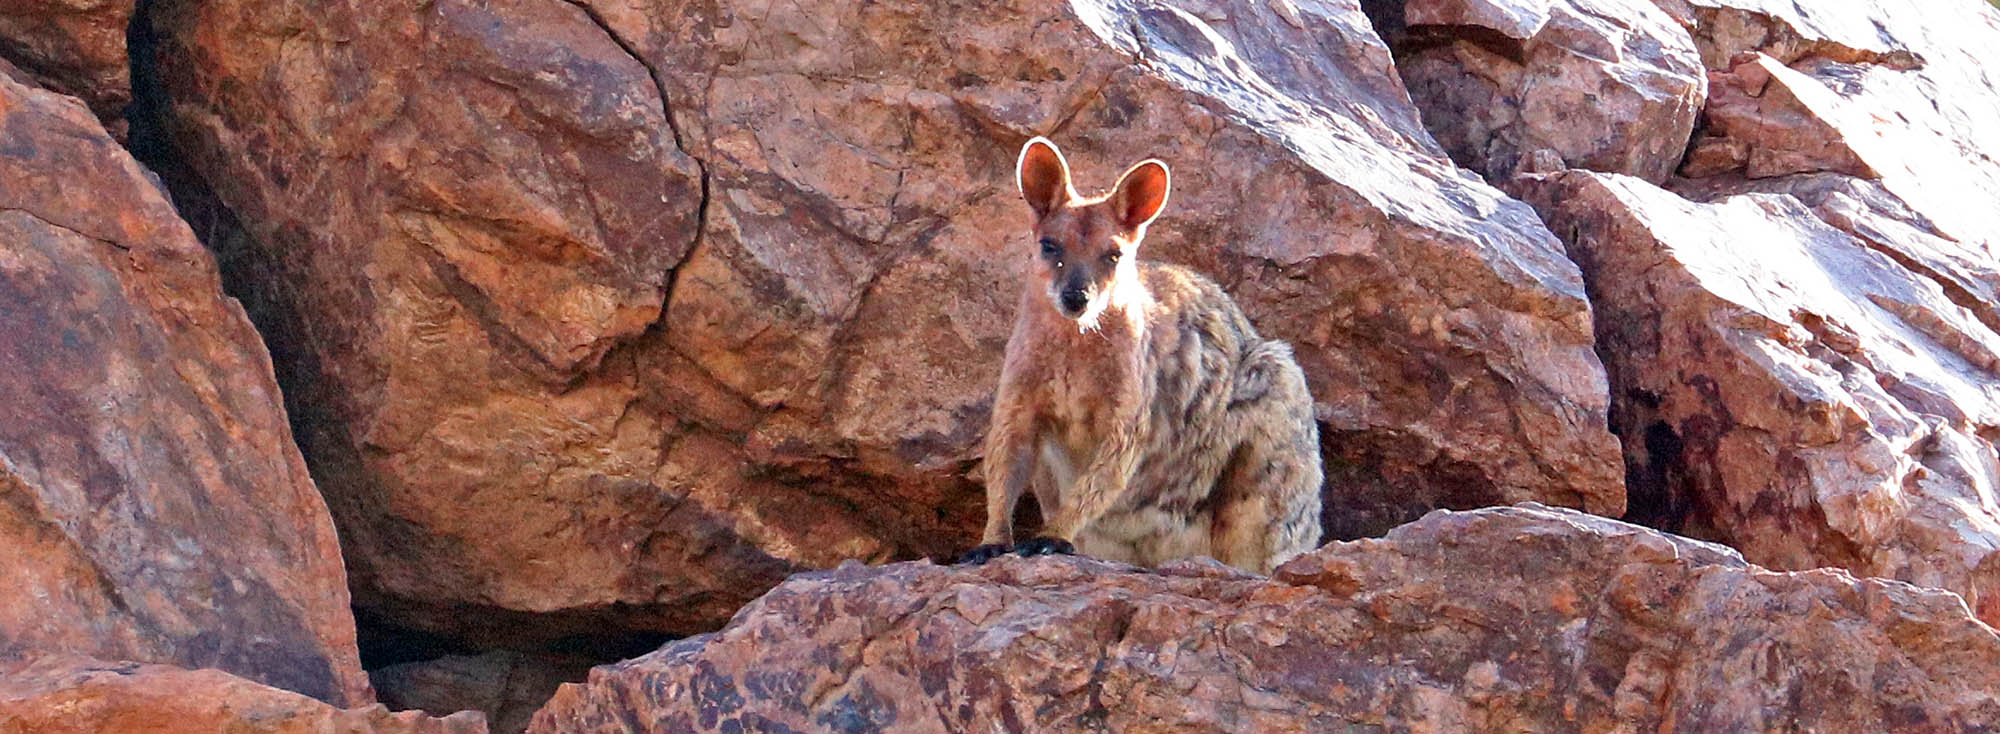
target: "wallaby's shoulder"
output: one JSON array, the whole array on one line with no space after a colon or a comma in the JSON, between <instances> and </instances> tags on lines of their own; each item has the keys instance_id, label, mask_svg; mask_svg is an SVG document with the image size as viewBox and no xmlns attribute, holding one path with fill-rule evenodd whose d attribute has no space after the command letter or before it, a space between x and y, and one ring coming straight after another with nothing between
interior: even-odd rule
<instances>
[{"instance_id":1,"label":"wallaby's shoulder","mask_svg":"<svg viewBox=\"0 0 2000 734\"><path fill-rule=\"evenodd\" d=\"M1140 276L1152 297L1157 312L1180 314L1176 320L1188 321L1202 315L1221 327L1254 337L1254 328L1239 306L1217 282L1197 270L1177 264L1143 260L1140 264Z\"/></svg>"},{"instance_id":2,"label":"wallaby's shoulder","mask_svg":"<svg viewBox=\"0 0 2000 734\"><path fill-rule=\"evenodd\" d=\"M1190 267L1164 261L1142 260L1139 264L1140 278L1150 292L1157 296L1176 296L1181 298L1208 299L1219 295L1227 298L1220 286L1207 276Z\"/></svg>"}]
</instances>

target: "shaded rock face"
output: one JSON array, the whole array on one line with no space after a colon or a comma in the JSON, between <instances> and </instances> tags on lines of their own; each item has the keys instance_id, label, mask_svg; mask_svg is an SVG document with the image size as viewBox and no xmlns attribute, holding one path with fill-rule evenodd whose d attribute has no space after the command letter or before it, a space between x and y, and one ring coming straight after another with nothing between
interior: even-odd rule
<instances>
[{"instance_id":1,"label":"shaded rock face","mask_svg":"<svg viewBox=\"0 0 2000 734\"><path fill-rule=\"evenodd\" d=\"M1613 426L1624 440L1634 520L1730 544L1761 565L1792 569L1830 565L1960 592L1983 620L2000 622L2000 507L1994 500L2000 465L1995 418L2000 416L2000 313L1995 296L2000 221L1988 203L2000 195L1990 120L2000 119L2000 82L1976 60L2000 40L2000 17L1973 3L1944 3L1920 16L1853 5L1798 6L1729 1L1667 7L1690 29L1712 71L1704 125L1669 192L1630 179L1570 173L1518 186L1569 243L1588 280L1614 399Z\"/></svg>"},{"instance_id":2,"label":"shaded rock face","mask_svg":"<svg viewBox=\"0 0 2000 734\"><path fill-rule=\"evenodd\" d=\"M292 439L267 355L240 307L222 295L214 262L148 175L76 100L0 78L0 267L0 506L0 624L0 660L50 650L223 670L340 705L366 703L371 697L358 661L346 579L331 520Z\"/></svg>"},{"instance_id":3,"label":"shaded rock face","mask_svg":"<svg viewBox=\"0 0 2000 734\"><path fill-rule=\"evenodd\" d=\"M1949 593L1831 571L1776 573L1745 564L1734 551L1580 513L1530 506L1432 514L1379 539L1336 544L1294 560L1269 580L1210 565L1183 563L1152 572L1075 558L1006 559L978 568L906 564L801 575L748 607L722 631L680 641L642 658L594 670L588 684L564 686L530 729L537 732L704 731L1322 731L1354 726L1443 731L1975 730L2000 724L2000 698L1990 663L2000 639Z\"/></svg>"},{"instance_id":4,"label":"shaded rock face","mask_svg":"<svg viewBox=\"0 0 2000 734\"><path fill-rule=\"evenodd\" d=\"M48 89L82 99L117 134L122 135L122 111L131 98L130 67L127 57L127 28L134 12L135 0L0 0L0 63L10 62L33 82Z\"/></svg>"},{"instance_id":5,"label":"shaded rock face","mask_svg":"<svg viewBox=\"0 0 2000 734\"><path fill-rule=\"evenodd\" d=\"M1508 180L1518 169L1556 166L1629 174L1660 183L1678 168L1707 88L1700 55L1688 32L1649 0L1401 0L1379 3L1378 20L1397 54L1397 68L1429 127L1456 161L1498 183ZM1553 156L1552 164L1537 156Z\"/></svg>"},{"instance_id":6,"label":"shaded rock face","mask_svg":"<svg viewBox=\"0 0 2000 734\"><path fill-rule=\"evenodd\" d=\"M71 656L60 656L0 667L0 733L97 734L104 732L147 732L151 734L326 734L484 734L487 730L481 714L468 712L435 719L418 712L391 713L380 704L344 710L302 695L265 686L215 670L187 670L170 666L124 662L112 663Z\"/></svg>"},{"instance_id":7,"label":"shaded rock face","mask_svg":"<svg viewBox=\"0 0 2000 734\"><path fill-rule=\"evenodd\" d=\"M518 734L526 729L533 714L548 700L561 683L583 681L595 660L571 655L529 653L500 650L470 656L456 655L425 661L392 665L370 671L370 678L382 703L395 710L419 710L433 712L484 711L492 731L498 734Z\"/></svg>"},{"instance_id":8,"label":"shaded rock face","mask_svg":"<svg viewBox=\"0 0 2000 734\"><path fill-rule=\"evenodd\" d=\"M162 2L156 7L172 126L184 154L247 227L246 302L272 336L307 452L343 531L360 603L403 624L468 637L471 619L513 640L607 630L700 631L798 568L952 553L975 541L981 503L972 473L1028 244L1028 213L1011 190L1013 153L1031 133L1053 134L1075 158L1084 185L1108 185L1122 163L1157 154L1175 166L1175 196L1145 255L1189 264L1223 282L1267 335L1292 342L1312 382L1329 464L1325 524L1336 538L1381 531L1431 508L1537 499L1618 515L1624 500L1580 278L1529 209L1457 171L1428 136L1357 7L1230 2L1185 12L1156 3L879 3L822 7L671 3Z\"/></svg>"}]
</instances>

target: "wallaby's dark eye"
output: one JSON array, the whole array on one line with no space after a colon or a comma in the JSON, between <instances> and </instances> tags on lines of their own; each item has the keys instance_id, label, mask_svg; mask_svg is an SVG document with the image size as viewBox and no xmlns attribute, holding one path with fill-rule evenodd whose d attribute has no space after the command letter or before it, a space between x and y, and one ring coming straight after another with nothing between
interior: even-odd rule
<instances>
[{"instance_id":1,"label":"wallaby's dark eye","mask_svg":"<svg viewBox=\"0 0 2000 734\"><path fill-rule=\"evenodd\" d=\"M1062 251L1060 244L1049 238L1044 238L1040 240L1040 250L1042 255L1046 257L1056 257L1061 255Z\"/></svg>"},{"instance_id":2,"label":"wallaby's dark eye","mask_svg":"<svg viewBox=\"0 0 2000 734\"><path fill-rule=\"evenodd\" d=\"M1121 258L1121 252L1114 250L1106 253L1103 257L1104 262L1108 265L1113 266L1117 265Z\"/></svg>"}]
</instances>

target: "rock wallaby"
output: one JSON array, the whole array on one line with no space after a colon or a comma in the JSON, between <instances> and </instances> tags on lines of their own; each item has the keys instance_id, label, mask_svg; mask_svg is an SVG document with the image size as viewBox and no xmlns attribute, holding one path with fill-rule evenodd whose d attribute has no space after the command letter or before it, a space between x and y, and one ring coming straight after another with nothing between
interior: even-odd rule
<instances>
[{"instance_id":1,"label":"rock wallaby","mask_svg":"<svg viewBox=\"0 0 2000 734\"><path fill-rule=\"evenodd\" d=\"M1170 170L1159 160L1142 161L1126 171L1109 194L1085 199L1073 188L1066 161L1053 143L1039 137L1026 143L1017 162L1017 185L1034 214L1034 264L1019 303L985 447L987 520L981 545L964 555L965 562L982 562L1010 550L1025 555L1072 552L1148 565L1201 554L1261 574L1318 543L1322 473L1316 424L1304 376L1286 342L1261 339L1234 301L1213 282L1189 269L1135 258L1146 230L1169 198ZM1044 517L1044 536L1012 546L1012 516L1023 492L1031 486Z\"/></svg>"}]
</instances>

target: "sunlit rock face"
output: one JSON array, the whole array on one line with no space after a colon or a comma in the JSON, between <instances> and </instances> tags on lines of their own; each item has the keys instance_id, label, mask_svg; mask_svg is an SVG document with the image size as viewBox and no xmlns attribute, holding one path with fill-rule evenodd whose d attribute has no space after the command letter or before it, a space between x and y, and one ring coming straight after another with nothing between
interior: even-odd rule
<instances>
[{"instance_id":1,"label":"sunlit rock face","mask_svg":"<svg viewBox=\"0 0 2000 734\"><path fill-rule=\"evenodd\" d=\"M1708 85L1697 48L1683 27L1648 0L1410 0L1372 3L1397 57L1397 66L1427 124L1455 161L1499 184L1521 168L1569 167L1633 175L1658 183L1678 168Z\"/></svg>"},{"instance_id":2,"label":"sunlit rock face","mask_svg":"<svg viewBox=\"0 0 2000 734\"><path fill-rule=\"evenodd\" d=\"M1795 197L1757 192L1695 203L1636 179L1573 171L1539 182L1535 195L1555 227L1571 234L1574 257L1584 266L1598 308L1599 340L1622 404L1617 415L1634 473L1634 518L1729 543L1763 564L1783 568L1835 567L1959 591L1986 618L2000 613L1994 552L2000 545L1992 439L2000 416L2000 339L1934 281L1823 220Z\"/></svg>"},{"instance_id":3,"label":"sunlit rock face","mask_svg":"<svg viewBox=\"0 0 2000 734\"><path fill-rule=\"evenodd\" d=\"M1329 462L1325 524L1337 538L1380 532L1435 507L1536 500L1618 515L1625 498L1580 276L1530 209L1453 166L1423 128L1385 49L1354 6L1252 2L1188 9L1157 2L996 3L331 2L162 0L154 7L175 141L248 233L228 250L250 310L270 335L306 451L341 527L359 604L402 626L520 644L577 634L704 631L796 569L955 553L975 542L982 511L977 455L1030 248L1028 211L1012 188L1014 154L1031 134L1053 135L1071 157L1083 188L1107 187L1126 164L1155 155L1174 167L1173 197L1141 256L1187 263L1224 283L1266 335L1292 342L1310 379Z\"/></svg>"},{"instance_id":4,"label":"sunlit rock face","mask_svg":"<svg viewBox=\"0 0 2000 734\"><path fill-rule=\"evenodd\" d=\"M1828 565L1957 591L1988 621L2000 620L2000 511L1995 440L2000 438L1999 219L1991 203L2000 193L1999 145L1989 120L2000 119L2000 84L1977 58L2000 42L2000 19L1977 3L1941 3L1918 15L1849 4L1662 3L1689 31L1711 73L1704 121L1678 174L1663 189L1634 179L1573 171L1509 184L1538 207L1586 273L1614 398L1613 423L1625 445L1633 520L1732 544L1755 563L1794 569Z\"/></svg>"},{"instance_id":5,"label":"sunlit rock face","mask_svg":"<svg viewBox=\"0 0 2000 734\"><path fill-rule=\"evenodd\" d=\"M266 349L238 304L224 295L215 260L180 218L152 175L116 142L81 101L24 83L0 70L0 663L55 652L219 670L347 707L371 700L359 661L348 587L333 523L294 442Z\"/></svg>"}]
</instances>

